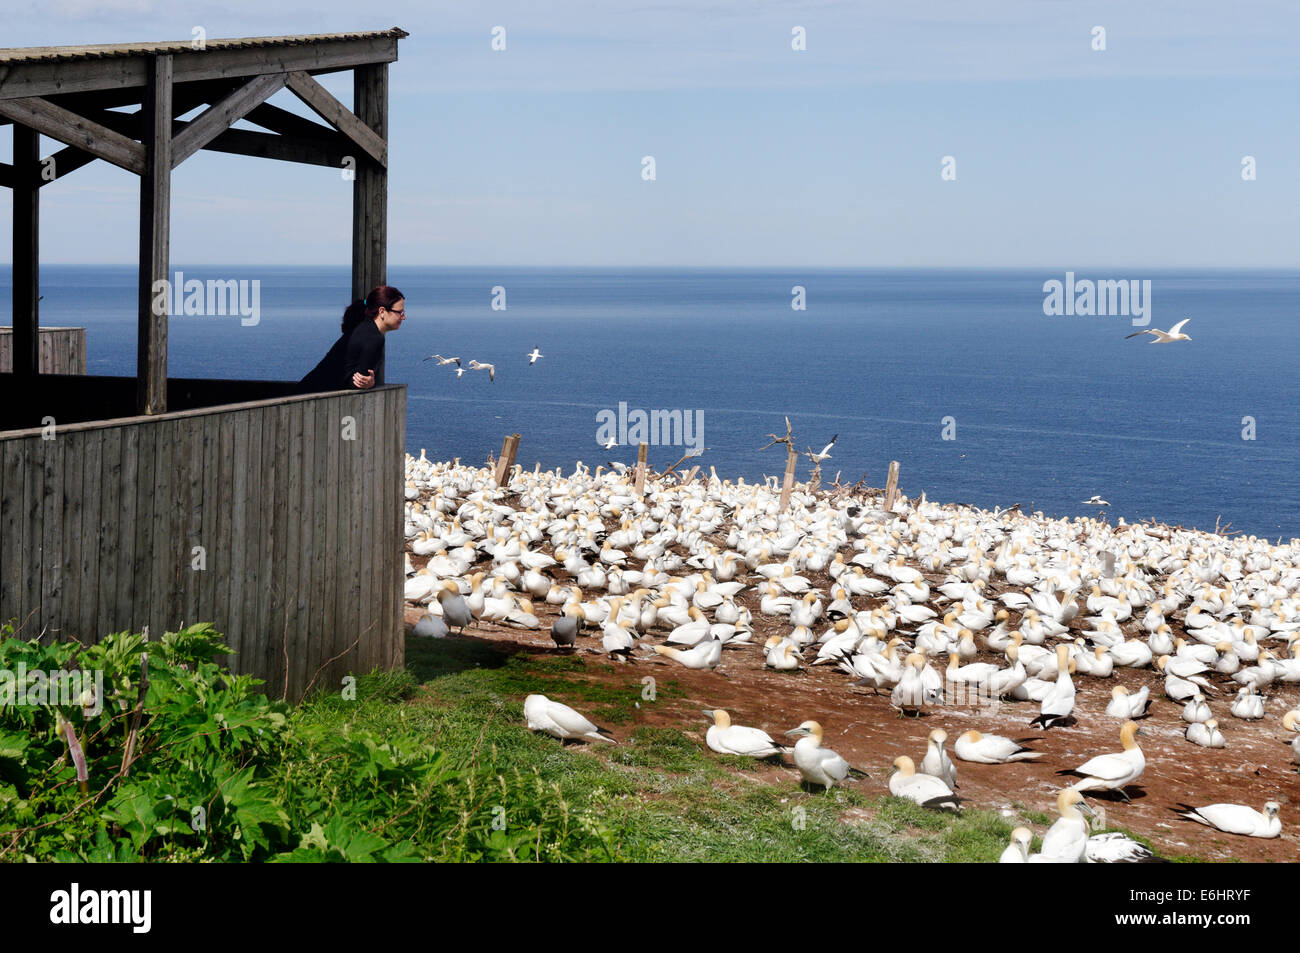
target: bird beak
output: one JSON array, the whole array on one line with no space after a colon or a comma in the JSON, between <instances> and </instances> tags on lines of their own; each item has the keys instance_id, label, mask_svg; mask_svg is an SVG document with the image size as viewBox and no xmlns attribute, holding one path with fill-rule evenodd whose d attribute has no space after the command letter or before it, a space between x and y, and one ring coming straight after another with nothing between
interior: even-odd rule
<instances>
[{"instance_id":1,"label":"bird beak","mask_svg":"<svg viewBox=\"0 0 1300 953\"><path fill-rule=\"evenodd\" d=\"M789 730L785 734L789 737L793 737L807 735L808 733L807 729L799 728Z\"/></svg>"},{"instance_id":2,"label":"bird beak","mask_svg":"<svg viewBox=\"0 0 1300 953\"><path fill-rule=\"evenodd\" d=\"M702 710L702 713L707 716L711 720L715 720L712 710Z\"/></svg>"},{"instance_id":3,"label":"bird beak","mask_svg":"<svg viewBox=\"0 0 1300 953\"><path fill-rule=\"evenodd\" d=\"M1086 801L1082 801L1077 805L1084 813L1090 817L1094 817L1096 816L1095 812Z\"/></svg>"}]
</instances>

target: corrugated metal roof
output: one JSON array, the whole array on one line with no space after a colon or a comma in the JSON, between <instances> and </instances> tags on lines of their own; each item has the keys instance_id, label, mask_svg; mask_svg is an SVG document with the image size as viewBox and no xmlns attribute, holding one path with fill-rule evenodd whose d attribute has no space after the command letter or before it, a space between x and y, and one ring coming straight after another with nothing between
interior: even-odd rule
<instances>
[{"instance_id":1,"label":"corrugated metal roof","mask_svg":"<svg viewBox=\"0 0 1300 953\"><path fill-rule=\"evenodd\" d=\"M0 63L42 62L118 58L160 53L183 54L195 54L220 50L310 45L353 40L388 38L401 39L410 35L404 30L395 27L388 30L329 34L213 39L206 39L203 49L196 49L191 40L121 44L108 44L73 46L15 48L0 48Z\"/></svg>"}]
</instances>

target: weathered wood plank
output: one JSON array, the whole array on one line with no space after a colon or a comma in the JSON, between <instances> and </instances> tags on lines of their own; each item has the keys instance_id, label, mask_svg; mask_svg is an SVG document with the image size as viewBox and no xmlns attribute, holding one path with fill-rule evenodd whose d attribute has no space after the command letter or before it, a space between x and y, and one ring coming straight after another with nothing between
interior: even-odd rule
<instances>
[{"instance_id":1,"label":"weathered wood plank","mask_svg":"<svg viewBox=\"0 0 1300 953\"><path fill-rule=\"evenodd\" d=\"M101 430L79 445L71 456L80 457L79 468L80 485L76 491L82 502L80 525L76 529L76 541L70 554L76 583L76 592L69 595L64 614L70 632L81 641L92 641L98 638L95 628L98 593L98 570L99 548L101 538L100 493L105 431Z\"/></svg>"},{"instance_id":2,"label":"weathered wood plank","mask_svg":"<svg viewBox=\"0 0 1300 953\"><path fill-rule=\"evenodd\" d=\"M358 554L357 543L359 534L364 531L364 501L356 485L363 469L360 460L371 443L371 435L366 433L363 395L352 395L340 401L340 434L337 442L335 484L338 490L337 588L343 592L343 598L335 602L335 641L326 658L342 657L330 665L328 683L335 683L334 672L350 660L349 646L357 634L361 608L360 603L361 580L368 568L365 559ZM344 420L351 418L351 440L343 440Z\"/></svg>"},{"instance_id":3,"label":"weathered wood plank","mask_svg":"<svg viewBox=\"0 0 1300 953\"><path fill-rule=\"evenodd\" d=\"M98 640L120 628L115 626L118 604L118 583L123 551L123 536L132 531L130 519L125 510L134 508L134 493L125 493L123 461L124 441L128 428L106 428L104 435L98 491L100 499L100 523L97 567L95 577L98 590L97 604L90 638Z\"/></svg>"},{"instance_id":4,"label":"weathered wood plank","mask_svg":"<svg viewBox=\"0 0 1300 953\"><path fill-rule=\"evenodd\" d=\"M150 605L147 618L152 638L160 638L171 627L168 585L173 571L177 547L171 532L170 513L171 501L170 494L175 420L161 420L153 428L156 442L151 474L153 485L147 509L151 525L151 544L147 558L150 568L148 579Z\"/></svg>"},{"instance_id":5,"label":"weathered wood plank","mask_svg":"<svg viewBox=\"0 0 1300 953\"><path fill-rule=\"evenodd\" d=\"M140 191L137 374L137 413L158 414L166 411L167 347L169 295L155 295L155 288L169 287L170 189L173 144L171 130L173 69L172 57L168 55L152 59L141 112L149 126L144 131L145 162L141 169Z\"/></svg>"},{"instance_id":6,"label":"weathered wood plank","mask_svg":"<svg viewBox=\"0 0 1300 953\"><path fill-rule=\"evenodd\" d=\"M77 147L128 171L143 175L146 163L145 147L119 133L39 97L12 99L0 99L0 114L14 120L16 130L19 124L68 145Z\"/></svg>"},{"instance_id":7,"label":"weathered wood plank","mask_svg":"<svg viewBox=\"0 0 1300 953\"><path fill-rule=\"evenodd\" d=\"M22 620L24 589L22 573L26 563L24 556L28 550L25 539L24 492L26 473L23 463L24 441L2 441L0 445L0 538L5 544L0 550L0 625L15 619Z\"/></svg>"},{"instance_id":8,"label":"weathered wood plank","mask_svg":"<svg viewBox=\"0 0 1300 953\"><path fill-rule=\"evenodd\" d=\"M24 524L25 564L22 576L23 593L21 603L22 609L16 629L22 638L32 638L40 632L40 608L42 604L45 555L43 526L45 491L45 449L47 444L38 436L21 439L22 468L25 474L22 519Z\"/></svg>"},{"instance_id":9,"label":"weathered wood plank","mask_svg":"<svg viewBox=\"0 0 1300 953\"><path fill-rule=\"evenodd\" d=\"M281 561L284 598L283 619L277 619L276 638L273 643L274 664L268 668L272 681L268 682L267 693L273 697L285 697L291 668L288 658L288 644L303 637L308 630L304 622L306 602L301 589L305 557L303 541L303 492L305 436L303 432L304 403L296 402L282 406L284 429L281 446L285 448L287 473L285 483L287 490L282 516L284 536L283 557Z\"/></svg>"},{"instance_id":10,"label":"weathered wood plank","mask_svg":"<svg viewBox=\"0 0 1300 953\"><path fill-rule=\"evenodd\" d=\"M175 136L172 144L171 167L175 167L194 154L248 113L286 85L288 78L287 74L269 74L256 77L218 101L188 123L184 131Z\"/></svg>"},{"instance_id":11,"label":"weathered wood plank","mask_svg":"<svg viewBox=\"0 0 1300 953\"><path fill-rule=\"evenodd\" d=\"M229 490L232 515L230 547L228 552L229 568L226 615L231 637L228 641L236 653L233 665L234 670L245 674L248 670L244 655L256 652L256 633L247 631L244 614L245 604L249 594L248 581L246 577L248 552L250 545L249 533L255 530L249 524L247 507L250 499L249 460L249 431L247 414L231 415L232 433L232 477Z\"/></svg>"},{"instance_id":12,"label":"weathered wood plank","mask_svg":"<svg viewBox=\"0 0 1300 953\"><path fill-rule=\"evenodd\" d=\"M39 137L31 127L15 124L13 128L13 143L15 180L12 184L12 308L13 334L11 344L10 367L17 376L30 377L38 373L40 345L38 333L39 317L39 188L36 182L36 170L39 157Z\"/></svg>"},{"instance_id":13,"label":"weathered wood plank","mask_svg":"<svg viewBox=\"0 0 1300 953\"><path fill-rule=\"evenodd\" d=\"M186 488L182 538L183 542L182 557L180 568L184 619L189 624L212 620L203 614L202 599L203 581L207 571L196 568L194 547L201 545L204 517L205 449L205 429L202 421L195 421L192 425L182 427L185 441Z\"/></svg>"},{"instance_id":14,"label":"weathered wood plank","mask_svg":"<svg viewBox=\"0 0 1300 953\"><path fill-rule=\"evenodd\" d=\"M283 406L272 406L265 409L262 450L263 484L261 523L264 535L260 571L259 623L265 628L264 653L258 670L260 676L267 681L263 689L269 694L278 689L281 683L274 680L287 620L288 593L285 584L289 571L289 561L286 557L288 464L289 451L285 423L287 409Z\"/></svg>"},{"instance_id":15,"label":"weathered wood plank","mask_svg":"<svg viewBox=\"0 0 1300 953\"><path fill-rule=\"evenodd\" d=\"M42 471L44 483L40 514L43 552L40 609L36 622L36 630L45 634L46 641L57 635L58 622L57 611L63 592L62 536L65 511L63 476L64 440L43 441Z\"/></svg>"},{"instance_id":16,"label":"weathered wood plank","mask_svg":"<svg viewBox=\"0 0 1300 953\"><path fill-rule=\"evenodd\" d=\"M342 575L345 568L340 549L341 542L347 535L340 525L344 519L351 520L351 515L340 511L340 462L345 451L341 435L342 422L349 399L329 401L320 417L327 418L326 452L318 475L324 478L317 488L318 497L323 497L323 505L318 501L317 506L324 519L324 545L320 551L324 589L322 595L323 615L319 656L310 667L308 677L309 682L325 664L342 649L345 625L335 594L336 588L343 588ZM318 685L330 685L329 670L324 670L316 679ZM348 566L346 571L355 572L356 566Z\"/></svg>"},{"instance_id":17,"label":"weathered wood plank","mask_svg":"<svg viewBox=\"0 0 1300 953\"><path fill-rule=\"evenodd\" d=\"M219 414L218 441L219 476L216 494L218 512L217 531L208 555L208 570L211 574L214 594L213 614L215 627L225 636L226 643L236 650L237 633L231 631L228 607L231 603L230 589L234 563L232 556L233 539L234 501L232 490L234 475L233 457L234 437L234 413ZM237 657L225 656L226 664L236 664Z\"/></svg>"},{"instance_id":18,"label":"weathered wood plank","mask_svg":"<svg viewBox=\"0 0 1300 953\"><path fill-rule=\"evenodd\" d=\"M349 110L327 90L307 73L300 71L288 74L288 88L303 102L323 119L346 136L380 166L388 167L387 142L361 119Z\"/></svg>"},{"instance_id":19,"label":"weathered wood plank","mask_svg":"<svg viewBox=\"0 0 1300 953\"><path fill-rule=\"evenodd\" d=\"M145 481L140 479L143 440L152 433L151 428L137 427L124 427L122 446L122 500L121 504L122 548L118 582L115 630L136 630L138 615L137 607L141 599L136 590L139 564L147 558L149 550L140 548L148 543L144 528L150 523L140 508L142 499L148 500L143 491Z\"/></svg>"},{"instance_id":20,"label":"weathered wood plank","mask_svg":"<svg viewBox=\"0 0 1300 953\"><path fill-rule=\"evenodd\" d=\"M358 163L353 186L353 214L352 271L354 299L365 296L372 287L386 283L387 216L387 170L375 162L367 160ZM354 73L354 115L382 139L388 139L388 68L386 64L358 67Z\"/></svg>"},{"instance_id":21,"label":"weathered wood plank","mask_svg":"<svg viewBox=\"0 0 1300 953\"><path fill-rule=\"evenodd\" d=\"M216 591L215 549L218 537L222 503L220 485L221 415L210 414L193 420L193 426L200 432L198 437L202 454L202 513L195 545L203 546L204 569L198 572L198 599L195 619L200 621L215 622L217 610L217 598L225 595Z\"/></svg>"},{"instance_id":22,"label":"weathered wood plank","mask_svg":"<svg viewBox=\"0 0 1300 953\"><path fill-rule=\"evenodd\" d=\"M269 581L259 577L264 542L270 528L262 521L261 500L264 491L262 464L263 421L269 408L261 408L241 415L246 438L245 459L246 485L235 505L246 511L244 559L239 569L245 584L244 597L240 603L241 627L244 632L243 671L252 674L257 672L266 653L270 632L258 615L259 598Z\"/></svg>"},{"instance_id":23,"label":"weathered wood plank","mask_svg":"<svg viewBox=\"0 0 1300 953\"><path fill-rule=\"evenodd\" d=\"M327 581L333 578L337 562L332 557L330 546L337 538L336 533L330 534L328 525L331 508L337 520L337 496L327 492L328 481L327 466L334 447L333 434L337 434L337 401L321 401L306 409L304 425L313 431L313 459L310 484L304 480L310 503L306 515L313 525L313 551L307 564L310 572L308 593L312 638L305 640L298 646L296 663L298 667L296 688L291 691L295 696L306 689L324 659L329 657L323 649L332 644L333 631L326 627L332 623L332 613L326 611ZM329 500L335 501L332 507L327 504Z\"/></svg>"},{"instance_id":24,"label":"weathered wood plank","mask_svg":"<svg viewBox=\"0 0 1300 953\"><path fill-rule=\"evenodd\" d=\"M347 670L359 675L370 669L364 645L381 634L377 600L383 564L373 545L374 538L382 535L379 524L382 512L378 481L374 479L384 447L382 418L377 414L384 400L383 393L363 393L352 399L359 411L358 425L361 432L352 464L352 529L350 542L343 552L354 552L364 570L354 575L355 608L350 615L346 645L357 639L357 646L342 660Z\"/></svg>"}]
</instances>

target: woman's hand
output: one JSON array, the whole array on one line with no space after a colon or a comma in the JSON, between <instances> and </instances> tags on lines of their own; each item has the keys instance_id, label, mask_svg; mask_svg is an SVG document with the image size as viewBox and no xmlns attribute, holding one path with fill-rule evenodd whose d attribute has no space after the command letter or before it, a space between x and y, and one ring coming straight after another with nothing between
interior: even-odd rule
<instances>
[{"instance_id":1,"label":"woman's hand","mask_svg":"<svg viewBox=\"0 0 1300 953\"><path fill-rule=\"evenodd\" d=\"M375 387L374 370L370 369L365 376L357 372L353 374L353 385L359 389L369 389Z\"/></svg>"}]
</instances>

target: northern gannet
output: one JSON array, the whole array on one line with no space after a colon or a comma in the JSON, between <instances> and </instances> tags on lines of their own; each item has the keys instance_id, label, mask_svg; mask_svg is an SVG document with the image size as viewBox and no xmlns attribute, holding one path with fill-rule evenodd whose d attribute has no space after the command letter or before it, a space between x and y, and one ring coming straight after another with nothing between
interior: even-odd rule
<instances>
[{"instance_id":1,"label":"northern gannet","mask_svg":"<svg viewBox=\"0 0 1300 953\"><path fill-rule=\"evenodd\" d=\"M600 728L569 706L553 701L541 694L531 694L524 700L524 712L528 726L531 730L544 732L562 740L614 741L605 730Z\"/></svg>"},{"instance_id":2,"label":"northern gannet","mask_svg":"<svg viewBox=\"0 0 1300 953\"><path fill-rule=\"evenodd\" d=\"M835 752L822 746L823 729L818 722L810 720L804 722L796 728L786 732L787 736L800 738L794 746L793 758L804 779L810 783L823 785L828 791L836 781L843 782L852 772L865 776L865 773L852 768L846 760Z\"/></svg>"},{"instance_id":3,"label":"northern gannet","mask_svg":"<svg viewBox=\"0 0 1300 953\"><path fill-rule=\"evenodd\" d=\"M949 788L954 789L958 786L955 766L943 748L948 736L944 729L934 729L929 733L926 753L920 766L920 773L940 778Z\"/></svg>"},{"instance_id":4,"label":"northern gannet","mask_svg":"<svg viewBox=\"0 0 1300 953\"><path fill-rule=\"evenodd\" d=\"M1137 722L1129 721L1122 726L1120 734L1123 751L1096 756L1076 769L1060 771L1056 773L1081 776L1081 780L1071 786L1071 790L1079 791L1098 790L1119 790L1126 800L1130 800L1124 788L1141 776L1145 768L1145 758L1135 739L1142 731Z\"/></svg>"},{"instance_id":5,"label":"northern gannet","mask_svg":"<svg viewBox=\"0 0 1300 953\"><path fill-rule=\"evenodd\" d=\"M472 623L472 615L466 600L461 594L456 583L450 580L443 583L436 596L437 600L442 611L442 617L448 626L457 626L460 631L456 634L463 634L464 627Z\"/></svg>"},{"instance_id":6,"label":"northern gannet","mask_svg":"<svg viewBox=\"0 0 1300 953\"><path fill-rule=\"evenodd\" d=\"M765 758L781 754L787 750L784 746L779 745L765 732L757 728L733 725L729 715L725 710L703 710L704 714L713 720L714 724L709 727L706 736L706 744L713 752L756 758Z\"/></svg>"},{"instance_id":7,"label":"northern gannet","mask_svg":"<svg viewBox=\"0 0 1300 953\"><path fill-rule=\"evenodd\" d=\"M988 764L1000 764L1039 758L1043 754L1023 747L1020 743L998 735L984 734L975 730L969 730L958 737L955 746L955 753L959 759L970 762Z\"/></svg>"},{"instance_id":8,"label":"northern gannet","mask_svg":"<svg viewBox=\"0 0 1300 953\"><path fill-rule=\"evenodd\" d=\"M535 364L536 360L545 356L540 351L539 347L535 346L532 352L528 354L530 365Z\"/></svg>"},{"instance_id":9,"label":"northern gannet","mask_svg":"<svg viewBox=\"0 0 1300 953\"><path fill-rule=\"evenodd\" d=\"M1039 724L1045 731L1056 725L1065 723L1072 717L1075 701L1075 689L1069 672L1069 647L1065 644L1058 644L1056 651L1058 672L1057 681L1042 700L1040 706L1040 715L1033 719L1030 724Z\"/></svg>"},{"instance_id":10,"label":"northern gannet","mask_svg":"<svg viewBox=\"0 0 1300 953\"><path fill-rule=\"evenodd\" d=\"M435 354L423 359L424 361L435 360L437 361L439 366L454 364L458 367L460 366L461 359L458 357L445 358L439 354Z\"/></svg>"},{"instance_id":11,"label":"northern gannet","mask_svg":"<svg viewBox=\"0 0 1300 953\"><path fill-rule=\"evenodd\" d=\"M1136 692L1132 692L1124 686L1115 686L1112 690L1112 698L1106 709L1106 714L1111 717L1128 720L1145 716L1151 703L1149 696L1149 686L1144 685Z\"/></svg>"},{"instance_id":12,"label":"northern gannet","mask_svg":"<svg viewBox=\"0 0 1300 953\"><path fill-rule=\"evenodd\" d=\"M999 859L998 863L1028 863L1029 847L1032 840L1032 833L1028 828L1018 827L1012 831L1009 845L1004 850Z\"/></svg>"},{"instance_id":13,"label":"northern gannet","mask_svg":"<svg viewBox=\"0 0 1300 953\"><path fill-rule=\"evenodd\" d=\"M1086 847L1089 835L1088 825L1081 812L1092 815L1092 811L1084 801L1080 793L1072 788L1066 788L1058 793L1057 808L1060 816L1044 835L1040 854L1036 856L1037 862L1056 863L1084 863L1086 854Z\"/></svg>"},{"instance_id":14,"label":"northern gannet","mask_svg":"<svg viewBox=\"0 0 1300 953\"><path fill-rule=\"evenodd\" d=\"M894 770L889 780L889 792L894 796L908 799L924 807L955 810L959 809L962 798L956 796L944 781L932 775L916 773L914 762L908 756L900 756L894 760Z\"/></svg>"},{"instance_id":15,"label":"northern gannet","mask_svg":"<svg viewBox=\"0 0 1300 953\"><path fill-rule=\"evenodd\" d=\"M469 370L488 370L490 381L494 381L495 369L494 364L481 363L477 360L471 359L469 365Z\"/></svg>"},{"instance_id":16,"label":"northern gannet","mask_svg":"<svg viewBox=\"0 0 1300 953\"><path fill-rule=\"evenodd\" d=\"M1264 806L1264 812L1259 812L1243 805L1221 803L1200 807L1180 804L1176 812L1185 818L1227 833L1264 838L1277 838L1281 832L1281 823L1278 814L1280 807L1279 802L1269 801Z\"/></svg>"},{"instance_id":17,"label":"northern gannet","mask_svg":"<svg viewBox=\"0 0 1300 953\"><path fill-rule=\"evenodd\" d=\"M1181 329L1191 318L1186 318L1171 327L1168 332L1157 329L1146 329L1126 336L1127 339L1146 334L1154 335L1152 343L1169 343L1191 339L1188 335L1181 333Z\"/></svg>"},{"instance_id":18,"label":"northern gannet","mask_svg":"<svg viewBox=\"0 0 1300 953\"><path fill-rule=\"evenodd\" d=\"M1093 835L1088 838L1085 853L1085 863L1156 863L1165 862L1144 845L1120 832L1113 831Z\"/></svg>"},{"instance_id":19,"label":"northern gannet","mask_svg":"<svg viewBox=\"0 0 1300 953\"><path fill-rule=\"evenodd\" d=\"M1227 747L1222 733L1218 729L1218 724L1216 719L1211 718L1202 723L1196 722L1188 724L1185 735L1187 740L1204 747L1219 748Z\"/></svg>"}]
</instances>

